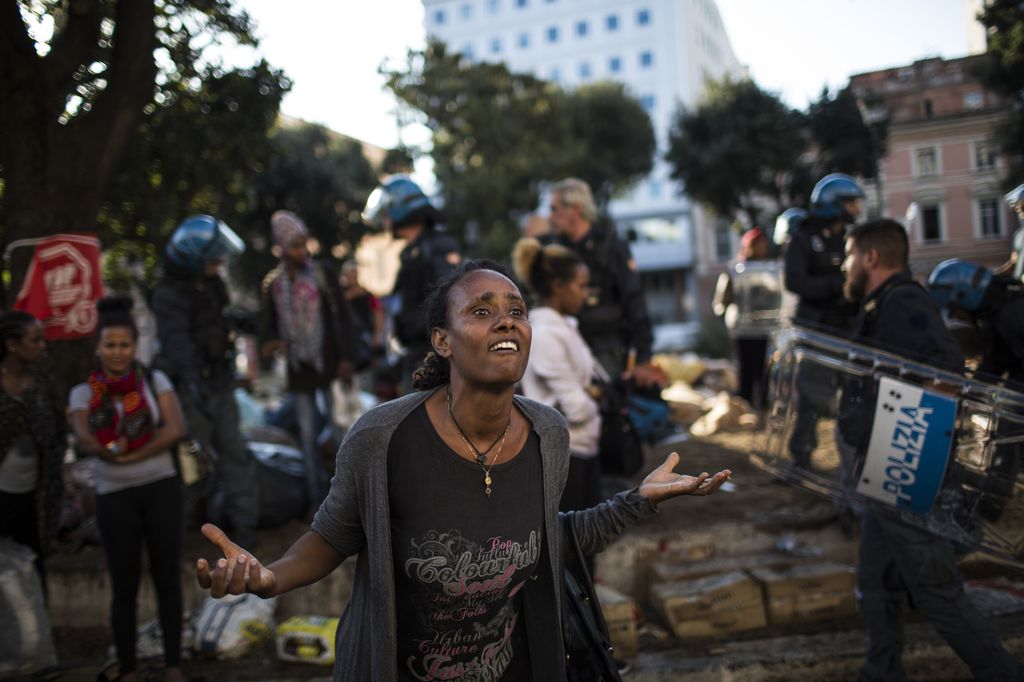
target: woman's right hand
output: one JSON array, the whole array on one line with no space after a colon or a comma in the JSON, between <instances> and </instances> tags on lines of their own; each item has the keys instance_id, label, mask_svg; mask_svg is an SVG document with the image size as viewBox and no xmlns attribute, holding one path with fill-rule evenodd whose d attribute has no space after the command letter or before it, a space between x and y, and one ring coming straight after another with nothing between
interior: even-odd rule
<instances>
[{"instance_id":1,"label":"woman's right hand","mask_svg":"<svg viewBox=\"0 0 1024 682\"><path fill-rule=\"evenodd\" d=\"M201 558L196 561L197 581L202 588L209 589L212 597L220 598L227 594L235 595L249 593L262 597L272 597L277 586L277 577L274 572L265 567L248 552L236 544L217 526L207 523L202 526L201 530L204 536L219 547L225 556L218 560L212 571L207 561Z\"/></svg>"}]
</instances>

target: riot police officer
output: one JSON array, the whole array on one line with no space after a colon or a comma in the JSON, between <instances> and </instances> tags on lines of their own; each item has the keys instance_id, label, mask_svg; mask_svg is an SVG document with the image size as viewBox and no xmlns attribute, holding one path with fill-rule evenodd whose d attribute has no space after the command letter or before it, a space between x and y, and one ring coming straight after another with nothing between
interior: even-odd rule
<instances>
[{"instance_id":1,"label":"riot police officer","mask_svg":"<svg viewBox=\"0 0 1024 682\"><path fill-rule=\"evenodd\" d=\"M1024 271L1024 184L1020 184L1004 196L1007 205L1017 214L1019 225L1013 234L1011 255L1007 263L998 269L999 275L1012 268L1013 277L1020 282Z\"/></svg>"},{"instance_id":2,"label":"riot police officer","mask_svg":"<svg viewBox=\"0 0 1024 682\"><path fill-rule=\"evenodd\" d=\"M790 233L784 256L784 285L798 297L794 324L841 336L847 336L855 308L843 297L844 278L841 269L844 258L846 226L857 220L865 194L859 184L848 175L837 173L824 176L813 188L808 215ZM816 372L814 365L804 365L797 376L797 418L789 446L794 463L804 468L811 468L811 455L817 446L817 424L823 407L833 400L836 387L831 383L832 375L827 372Z\"/></svg>"},{"instance_id":3,"label":"riot police officer","mask_svg":"<svg viewBox=\"0 0 1024 682\"><path fill-rule=\"evenodd\" d=\"M434 284L461 262L460 248L454 238L437 228L442 218L420 187L406 175L399 174L386 177L380 186L371 193L363 212L363 220L391 231L394 237L407 241L400 255L400 267L392 293L398 299L398 308L393 317L394 335L404 348L402 386L405 391L411 390L411 373L419 367L426 353L430 351L429 333L421 307Z\"/></svg>"},{"instance_id":4,"label":"riot police officer","mask_svg":"<svg viewBox=\"0 0 1024 682\"><path fill-rule=\"evenodd\" d=\"M666 379L663 372L651 363L653 340L652 327L636 267L627 244L620 239L611 225L597 225L598 212L590 187L584 181L569 177L553 186L550 207L550 220L555 233L546 241L557 241L576 252L589 269L591 292L578 316L579 329L594 355L612 377L621 376L627 369L629 352L635 352L634 378L639 386L650 386L664 383Z\"/></svg>"},{"instance_id":5,"label":"riot police officer","mask_svg":"<svg viewBox=\"0 0 1024 682\"><path fill-rule=\"evenodd\" d=\"M1024 391L1024 287L1018 278L1002 275L995 275L987 268L958 259L950 259L939 264L929 277L928 285L931 295L937 304L955 314L965 315L978 326L983 343L983 354L977 373L991 380L1005 381L1015 390Z\"/></svg>"},{"instance_id":6,"label":"riot police officer","mask_svg":"<svg viewBox=\"0 0 1024 682\"><path fill-rule=\"evenodd\" d=\"M1002 645L995 630L968 599L963 588L963 578L957 570L953 543L870 507L863 514L856 583L861 594L861 609L869 635L869 647L858 680L905 680L901 657L904 644L904 616L908 595L918 612L925 616L971 670L976 679L1020 680L1024 670ZM861 303L856 325L858 341L950 371L962 371L963 357L934 304L922 287L913 280L907 265L909 246L904 227L891 219L879 219L855 227L848 236L845 288L848 297ZM838 445L847 465L851 454L862 458L867 450L866 434L871 432L873 413L870 401L849 401L845 391L838 421Z\"/></svg>"},{"instance_id":7,"label":"riot police officer","mask_svg":"<svg viewBox=\"0 0 1024 682\"><path fill-rule=\"evenodd\" d=\"M230 303L228 291L218 272L227 259L244 252L244 243L225 223L209 215L195 215L183 221L174 232L165 250L163 277L153 292L151 305L156 321L160 350L154 364L171 378L180 397L190 434L217 453L218 476L224 492L224 514L235 534L254 542L258 515L253 464L246 450L239 426L239 413L234 397L235 363L235 331L226 311Z\"/></svg>"}]
</instances>

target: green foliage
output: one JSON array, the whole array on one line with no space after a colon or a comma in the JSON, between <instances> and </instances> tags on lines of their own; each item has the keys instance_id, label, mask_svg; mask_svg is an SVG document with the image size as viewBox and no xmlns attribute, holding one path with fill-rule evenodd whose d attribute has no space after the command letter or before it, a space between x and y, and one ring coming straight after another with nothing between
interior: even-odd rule
<instances>
[{"instance_id":1,"label":"green foliage","mask_svg":"<svg viewBox=\"0 0 1024 682\"><path fill-rule=\"evenodd\" d=\"M655 141L650 119L640 104L617 85L599 84L568 93L551 83L526 74L510 72L504 64L474 63L432 41L423 51L411 51L403 68L384 71L388 86L402 103L421 113L432 132L432 156L435 174L441 188L448 229L463 240L471 254L504 259L518 235L517 218L538 206L540 184L573 175L587 179L603 201L649 172Z\"/></svg>"},{"instance_id":2,"label":"green foliage","mask_svg":"<svg viewBox=\"0 0 1024 682\"><path fill-rule=\"evenodd\" d=\"M388 86L402 102L423 114L432 132L434 172L441 187L448 230L461 237L472 254L502 256L492 248L509 240L488 235L492 232L516 234L515 211L532 209L538 202L538 182L556 176L562 159L561 152L569 135L566 97L561 89L531 76L511 73L503 64L471 63L457 53L449 53L443 43L431 42L424 51L410 51L404 69L384 72Z\"/></svg>"},{"instance_id":3,"label":"green foliage","mask_svg":"<svg viewBox=\"0 0 1024 682\"><path fill-rule=\"evenodd\" d=\"M880 120L870 128L865 123L855 94L847 87L832 95L827 88L823 89L819 99L811 104L807 113L807 127L818 148L818 153L812 174L815 180L829 173L840 172L865 178L874 178L876 174L876 160L885 154L886 123Z\"/></svg>"},{"instance_id":4,"label":"green foliage","mask_svg":"<svg viewBox=\"0 0 1024 682\"><path fill-rule=\"evenodd\" d=\"M800 157L806 145L802 130L804 121L800 113L790 109L775 95L762 90L750 80L736 81L727 80L708 84L708 97L693 111L680 108L676 114L670 134L666 159L673 168L672 177L680 181L689 196L710 206L720 215L730 216L737 212L745 212L753 224L759 223L760 209L758 199L772 198L780 209L787 205L793 177L800 169Z\"/></svg>"},{"instance_id":5,"label":"green foliage","mask_svg":"<svg viewBox=\"0 0 1024 682\"><path fill-rule=\"evenodd\" d=\"M251 201L250 209L240 224L240 232L252 247L242 257L239 270L245 285L255 288L265 273L276 264L276 258L271 254L270 217L276 209L292 210L305 221L312 235L319 243L323 254L329 254L340 245L350 252L364 233L359 212L377 181L373 168L363 155L361 144L318 125L302 123L298 125L281 126L272 136L270 159L247 186L247 196Z\"/></svg>"},{"instance_id":6,"label":"green foliage","mask_svg":"<svg viewBox=\"0 0 1024 682\"><path fill-rule=\"evenodd\" d=\"M99 235L107 253L106 273L114 279L140 275L146 282L153 279L151 253L160 250L181 219L200 212L217 216L248 238L245 228L256 210L249 183L272 162L273 148L267 136L276 119L280 101L290 84L283 74L263 62L252 68L225 72L208 66L198 81L165 86L161 104L150 105L110 184L98 222Z\"/></svg>"},{"instance_id":7,"label":"green foliage","mask_svg":"<svg viewBox=\"0 0 1024 682\"><path fill-rule=\"evenodd\" d=\"M989 0L978 17L988 31L988 58L981 68L978 75L987 87L1010 98L1012 106L1007 120L997 132L999 142L1004 152L1010 156L1011 163L1007 179L1007 186L1014 186L1024 181L1024 4L1016 0Z\"/></svg>"},{"instance_id":8,"label":"green foliage","mask_svg":"<svg viewBox=\"0 0 1024 682\"><path fill-rule=\"evenodd\" d=\"M566 174L585 180L591 187L599 204L606 205L607 201L647 175L652 169L656 143L655 132L649 116L640 103L626 92L623 84L603 82L578 88L569 95L569 110L573 140L577 141L576 153L569 160Z\"/></svg>"}]
</instances>

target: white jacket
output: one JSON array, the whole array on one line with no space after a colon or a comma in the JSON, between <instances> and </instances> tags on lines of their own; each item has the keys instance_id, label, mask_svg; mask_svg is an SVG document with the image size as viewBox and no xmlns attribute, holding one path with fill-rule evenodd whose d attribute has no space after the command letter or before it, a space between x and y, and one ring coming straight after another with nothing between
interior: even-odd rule
<instances>
[{"instance_id":1,"label":"white jacket","mask_svg":"<svg viewBox=\"0 0 1024 682\"><path fill-rule=\"evenodd\" d=\"M549 307L538 307L530 312L530 320L533 330L532 346L528 365L521 384L525 396L555 408L565 417L569 426L570 450L573 456L592 457L598 454L601 420L598 405L586 390L595 374L596 363L588 346L578 331L576 319L559 313Z\"/></svg>"}]
</instances>

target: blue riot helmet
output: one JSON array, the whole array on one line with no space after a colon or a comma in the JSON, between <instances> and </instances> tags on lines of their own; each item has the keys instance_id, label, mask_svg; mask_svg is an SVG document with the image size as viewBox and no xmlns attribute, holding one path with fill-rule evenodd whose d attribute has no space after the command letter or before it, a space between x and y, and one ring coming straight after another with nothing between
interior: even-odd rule
<instances>
[{"instance_id":1,"label":"blue riot helmet","mask_svg":"<svg viewBox=\"0 0 1024 682\"><path fill-rule=\"evenodd\" d=\"M226 223L208 215L195 215L184 220L173 233L165 251L167 259L175 265L195 273L202 272L205 265L215 260L224 260L240 254L245 251L245 244L241 239Z\"/></svg>"},{"instance_id":2,"label":"blue riot helmet","mask_svg":"<svg viewBox=\"0 0 1024 682\"><path fill-rule=\"evenodd\" d=\"M779 246L782 246L786 244L799 228L800 224L804 221L807 216L807 212L803 209L794 207L788 209L778 216L775 225L773 233L773 242Z\"/></svg>"},{"instance_id":3,"label":"blue riot helmet","mask_svg":"<svg viewBox=\"0 0 1024 682\"><path fill-rule=\"evenodd\" d=\"M928 280L928 289L933 300L942 308L956 306L975 313L980 309L989 286L993 278L992 272L988 268L958 259L949 259L939 264L931 274Z\"/></svg>"},{"instance_id":4,"label":"blue riot helmet","mask_svg":"<svg viewBox=\"0 0 1024 682\"><path fill-rule=\"evenodd\" d=\"M374 189L367 201L362 214L363 221L373 224L381 224L385 217L390 218L392 229L408 225L421 224L431 226L440 220L440 216L420 186L404 174L395 174L384 179L381 185Z\"/></svg>"},{"instance_id":5,"label":"blue riot helmet","mask_svg":"<svg viewBox=\"0 0 1024 682\"><path fill-rule=\"evenodd\" d=\"M866 196L860 185L851 176L840 173L834 173L821 178L813 188L810 200L809 216L830 220L837 220L842 219L848 222L852 222L857 218L847 213L843 202L854 199L862 199Z\"/></svg>"}]
</instances>

